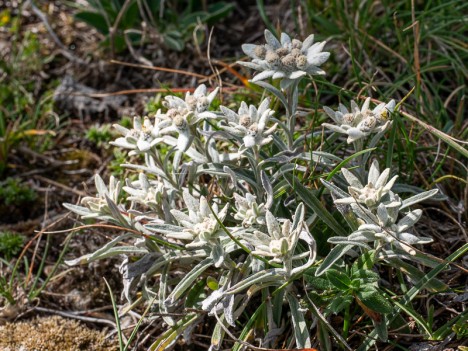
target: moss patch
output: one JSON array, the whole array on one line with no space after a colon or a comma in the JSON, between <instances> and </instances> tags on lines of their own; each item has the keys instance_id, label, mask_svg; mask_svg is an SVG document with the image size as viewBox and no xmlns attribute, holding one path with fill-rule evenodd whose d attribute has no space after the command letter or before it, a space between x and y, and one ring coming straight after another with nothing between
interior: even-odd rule
<instances>
[{"instance_id":1,"label":"moss patch","mask_svg":"<svg viewBox=\"0 0 468 351\"><path fill-rule=\"evenodd\" d=\"M23 322L9 323L0 327L0 349L6 351L20 350L27 351L80 351L84 350L107 351L114 351L118 350L117 342L110 340L106 340L104 331L100 332L90 329L78 321L70 320L56 316L49 317L37 318L32 320Z\"/></svg>"}]
</instances>

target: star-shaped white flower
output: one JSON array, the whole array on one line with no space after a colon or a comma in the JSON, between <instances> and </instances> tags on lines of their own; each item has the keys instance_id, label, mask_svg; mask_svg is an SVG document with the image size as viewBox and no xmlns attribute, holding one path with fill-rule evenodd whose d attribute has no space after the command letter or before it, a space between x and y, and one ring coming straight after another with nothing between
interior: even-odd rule
<instances>
[{"instance_id":1,"label":"star-shaped white flower","mask_svg":"<svg viewBox=\"0 0 468 351\"><path fill-rule=\"evenodd\" d=\"M307 74L314 75L323 75L326 73L319 67L329 58L330 52L322 52L326 41L314 43L314 35L311 35L302 42L296 39L292 39L286 33L282 33L279 41L269 30L265 30L266 45L245 44L242 46L243 52L252 58L252 62L237 62L240 64L261 72L252 79L252 83L269 78L278 79L282 79L281 83L281 87L285 89L296 80L301 78Z\"/></svg>"},{"instance_id":2,"label":"star-shaped white flower","mask_svg":"<svg viewBox=\"0 0 468 351\"><path fill-rule=\"evenodd\" d=\"M335 203L340 204L348 204L357 203L364 204L370 208L374 208L380 204L382 197L389 193L395 182L398 176L395 176L389 180L390 170L389 168L385 169L381 174L379 171L378 161L374 160L370 168L368 176L368 181L365 186L348 170L344 168L341 170L349 185L348 189L350 197L343 198L335 200Z\"/></svg>"},{"instance_id":3,"label":"star-shaped white flower","mask_svg":"<svg viewBox=\"0 0 468 351\"><path fill-rule=\"evenodd\" d=\"M267 129L266 129L270 118L274 112L269 107L270 100L268 99L263 100L258 109L252 105L249 106L243 101L237 113L223 106L220 107L222 113L227 120L228 124L221 124L220 127L234 136L242 138L246 148L250 148L256 145L261 146L265 145L272 141L272 137L271 134L276 130L277 124L274 125Z\"/></svg>"},{"instance_id":4,"label":"star-shaped white flower","mask_svg":"<svg viewBox=\"0 0 468 351\"><path fill-rule=\"evenodd\" d=\"M382 103L377 106L372 110L369 108L370 104L370 98L367 98L361 108L357 105L355 101L351 101L351 110L349 111L344 105L340 104L337 112L328 107L324 106L324 110L328 116L332 118L336 124L323 123L322 125L327 128L336 132L348 135L347 143L350 143L366 137L373 133L376 133L384 131L391 125L391 121L388 118L390 113L394 112L395 102L393 99L388 104Z\"/></svg>"},{"instance_id":5,"label":"star-shaped white flower","mask_svg":"<svg viewBox=\"0 0 468 351\"><path fill-rule=\"evenodd\" d=\"M148 151L152 147L162 140L161 139L160 130L169 124L161 119L161 115L156 115L153 123L149 117L145 116L142 123L141 117L137 116L133 118L133 128L129 129L117 124L112 125L123 137L118 138L110 144L120 147L133 150L128 154L132 155Z\"/></svg>"}]
</instances>

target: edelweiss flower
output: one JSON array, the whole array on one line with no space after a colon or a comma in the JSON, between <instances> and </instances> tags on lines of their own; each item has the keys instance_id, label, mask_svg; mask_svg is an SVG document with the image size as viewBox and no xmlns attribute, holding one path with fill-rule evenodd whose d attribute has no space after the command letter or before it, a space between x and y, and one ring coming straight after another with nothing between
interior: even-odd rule
<instances>
[{"instance_id":1,"label":"edelweiss flower","mask_svg":"<svg viewBox=\"0 0 468 351\"><path fill-rule=\"evenodd\" d=\"M188 92L184 100L174 96L166 96L164 104L168 109L165 115L166 120L171 122L169 126L161 130L161 134L178 133L178 149L185 152L189 148L193 138L193 126L201 120L204 119L217 118L216 114L207 110L220 88L217 88L206 97L206 85L201 85L195 90L193 95Z\"/></svg>"},{"instance_id":2,"label":"edelweiss flower","mask_svg":"<svg viewBox=\"0 0 468 351\"><path fill-rule=\"evenodd\" d=\"M378 240L387 243L391 243L395 246L412 255L416 253L414 249L410 246L416 244L426 244L434 241L430 238L417 236L407 232L420 218L422 214L422 210L419 209L408 212L403 218L396 223L385 213L386 211L385 206L379 207L380 210L378 216L381 223L386 222L386 225L368 224L361 225L356 232L352 233L348 238L350 240L356 240L364 242L370 242Z\"/></svg>"},{"instance_id":3,"label":"edelweiss flower","mask_svg":"<svg viewBox=\"0 0 468 351\"><path fill-rule=\"evenodd\" d=\"M216 116L214 113L207 111L212 102L219 91L219 86L215 89L207 96L207 87L203 84L195 89L193 95L189 92L186 93L185 100L175 96L166 96L164 104L169 110L174 109L178 110L182 112L181 114L187 114L183 112L192 112L195 117L191 123L195 123L202 119L209 118L215 118Z\"/></svg>"},{"instance_id":4,"label":"edelweiss flower","mask_svg":"<svg viewBox=\"0 0 468 351\"><path fill-rule=\"evenodd\" d=\"M268 108L270 103L269 99L265 99L260 105L258 109L251 104L249 108L246 103L242 102L238 112L237 113L223 106L220 107L221 111L228 121L228 125L221 124L220 127L235 136L243 138L245 148L253 147L255 145L262 146L267 144L273 140L271 135L275 130L278 124L275 124L267 130L265 130L267 124L274 111Z\"/></svg>"},{"instance_id":5,"label":"edelweiss flower","mask_svg":"<svg viewBox=\"0 0 468 351\"><path fill-rule=\"evenodd\" d=\"M395 107L395 101L393 100L386 104L382 103L377 106L372 110L369 109L370 102L370 98L367 98L364 103L361 109L358 106L354 101L351 101L351 112L344 105L340 104L338 111L334 111L328 107L324 106L324 110L334 121L336 125L325 123L321 125L336 132L348 135L347 143L351 143L365 137L373 133L381 132L385 130L391 125L391 121L388 120L388 114L393 112Z\"/></svg>"},{"instance_id":6,"label":"edelweiss flower","mask_svg":"<svg viewBox=\"0 0 468 351\"><path fill-rule=\"evenodd\" d=\"M101 213L108 208L108 204L106 198L110 199L112 202L117 203L121 188L120 181L119 183L114 176L110 176L109 187L107 187L101 177L97 173L95 176L95 181L96 189L99 193L94 197L85 197L81 200L81 204L88 208L95 213Z\"/></svg>"},{"instance_id":7,"label":"edelweiss flower","mask_svg":"<svg viewBox=\"0 0 468 351\"><path fill-rule=\"evenodd\" d=\"M142 124L141 117L136 117L134 117L133 125L133 129L128 129L117 124L113 125L123 136L110 143L110 144L131 150L130 155L140 152L144 152L148 150L156 144L161 141L160 134L160 129L167 125L157 115L153 124L149 118L146 115Z\"/></svg>"},{"instance_id":8,"label":"edelweiss flower","mask_svg":"<svg viewBox=\"0 0 468 351\"><path fill-rule=\"evenodd\" d=\"M254 246L254 250L253 253L262 256L273 257L273 261L280 262L290 259L293 255L304 225L304 215L303 206L301 203L296 210L293 223L289 220L284 220L281 225L280 222L268 209L265 216L267 226L268 234L263 233L255 230L253 234L244 234L243 238Z\"/></svg>"},{"instance_id":9,"label":"edelweiss flower","mask_svg":"<svg viewBox=\"0 0 468 351\"><path fill-rule=\"evenodd\" d=\"M122 187L124 191L131 195L126 199L152 208L158 207L160 205L162 197L164 193L164 183L157 181L152 181L150 182L144 173L139 173L139 180L131 182L130 180L126 179L127 186Z\"/></svg>"},{"instance_id":10,"label":"edelweiss flower","mask_svg":"<svg viewBox=\"0 0 468 351\"><path fill-rule=\"evenodd\" d=\"M314 35L311 35L302 42L296 39L291 39L286 33L282 33L280 42L270 31L265 30L266 45L262 45L246 44L242 45L243 52L252 58L252 62L237 62L240 64L261 72L252 79L252 83L272 77L274 79L282 78L281 87L285 90L291 83L307 74L316 75L323 75L326 73L319 67L329 58L330 52L322 52L326 41L314 43Z\"/></svg>"},{"instance_id":11,"label":"edelweiss flower","mask_svg":"<svg viewBox=\"0 0 468 351\"><path fill-rule=\"evenodd\" d=\"M171 213L181 226L185 228L182 232L176 232L171 234L167 234L168 237L185 240L192 240L186 247L200 247L209 243L213 243L224 233L209 207L207 200L204 196L200 196L200 200L195 199L188 191L188 190L184 188L183 197L188 210L188 214L186 214L181 211L175 209L171 210ZM221 222L225 219L229 205L228 204L219 212L217 204L213 204L212 209Z\"/></svg>"},{"instance_id":12,"label":"edelweiss flower","mask_svg":"<svg viewBox=\"0 0 468 351\"><path fill-rule=\"evenodd\" d=\"M247 227L257 224L261 225L265 224L265 204L257 204L256 198L253 194L248 193L243 197L234 192L235 204L237 212L234 216L235 219L242 221L242 226Z\"/></svg>"},{"instance_id":13,"label":"edelweiss flower","mask_svg":"<svg viewBox=\"0 0 468 351\"><path fill-rule=\"evenodd\" d=\"M340 204L346 204L359 203L364 204L370 208L375 208L380 204L382 197L389 193L390 190L399 176L394 176L389 182L388 180L390 173L390 169L386 169L380 174L377 160L374 160L369 171L368 178L368 182L364 187L362 184L350 171L344 168L342 169L342 173L350 185L348 189L350 197L335 200L335 203Z\"/></svg>"}]
</instances>

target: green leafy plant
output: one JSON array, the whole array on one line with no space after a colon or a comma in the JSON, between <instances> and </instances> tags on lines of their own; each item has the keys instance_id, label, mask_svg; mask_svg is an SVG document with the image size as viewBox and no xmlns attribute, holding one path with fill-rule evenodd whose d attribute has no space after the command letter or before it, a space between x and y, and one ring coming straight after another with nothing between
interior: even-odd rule
<instances>
[{"instance_id":1,"label":"green leafy plant","mask_svg":"<svg viewBox=\"0 0 468 351\"><path fill-rule=\"evenodd\" d=\"M169 327L150 345L150 350L162 350L172 346L180 335L189 338L191 331L211 317L214 322L210 350L221 349L226 334L236 341L232 348L271 348L281 344L312 348L315 332L323 350L332 350L330 334L341 347L351 349L346 339L353 320L351 311L364 310L363 326L373 336L360 340L365 350L377 340L388 342L390 323L405 313L413 317L430 337L433 333L408 304L422 288L440 291L448 288L434 279L444 269L437 258L421 254L423 247L433 239L420 235L413 229L424 213L414 206L423 201L441 199L437 190L415 189L416 194L408 195L390 166L381 171L379 157L373 153L384 146L392 147L392 140L384 138L391 133L402 103L373 101L369 96L362 102L339 103L337 109L326 107L316 113L322 124L310 129L300 107L301 81L326 75L323 69L331 53L324 51L326 41L316 41L313 35L301 41L283 33L278 37L266 29L264 44L243 44L242 49L251 59L239 63L258 72L250 82L264 89L261 101L249 105L243 100L235 108L212 105L220 88L209 89L202 84L182 97L168 94L154 115L134 118L132 127L113 125L121 136L110 143L128 151L127 162L121 166L137 172L138 179L127 178L122 181L111 175L108 184L99 175L95 176L96 195L83 197L80 204L65 204L66 208L76 213L84 220L92 219L108 222L122 229L122 233L94 252L68 261L70 265L83 264L113 256L125 256L121 269L127 305L133 307L146 301ZM390 296L391 290L385 288L379 271L384 267L407 272L411 289L396 288L402 299ZM338 332L327 320L333 313L344 314L343 333ZM417 269L419 265L438 268L426 276ZM262 339L261 346L253 345L248 336L253 333ZM445 261L458 258L466 247ZM140 289L142 297L134 300L135 293ZM283 333L286 326L292 333Z\"/></svg>"},{"instance_id":2,"label":"green leafy plant","mask_svg":"<svg viewBox=\"0 0 468 351\"><path fill-rule=\"evenodd\" d=\"M153 0L138 1L134 0L89 0L90 9L83 9L76 14L76 18L91 25L107 37L103 45L111 47L112 52L118 53L127 48L142 44L150 37L157 37L167 48L178 51L183 50L187 41L191 38L194 30L201 42L203 33L195 28L200 24L212 24L226 16L232 11L234 5L221 1L212 2L205 5L198 1L188 0L175 0L171 1Z\"/></svg>"},{"instance_id":3,"label":"green leafy plant","mask_svg":"<svg viewBox=\"0 0 468 351\"><path fill-rule=\"evenodd\" d=\"M35 201L37 197L37 193L29 186L22 182L17 178L10 177L0 183L0 206L20 206Z\"/></svg>"},{"instance_id":4,"label":"green leafy plant","mask_svg":"<svg viewBox=\"0 0 468 351\"><path fill-rule=\"evenodd\" d=\"M22 248L24 244L24 237L20 234L8 231L0 231L0 253L7 261L18 254Z\"/></svg>"},{"instance_id":5,"label":"green leafy plant","mask_svg":"<svg viewBox=\"0 0 468 351\"><path fill-rule=\"evenodd\" d=\"M0 103L1 107L0 112L0 176L6 173L11 152L20 145L35 146L39 151L48 146L47 142L55 134L53 130L53 118L49 118L53 113L53 107L52 94L50 90L44 89L40 96L35 96L32 92L36 90L38 82L36 78L37 72L41 72L45 60L44 56L39 55L41 48L38 36L30 31L21 32L21 22L19 17L11 18L5 26L8 33L11 49L2 51L0 61Z\"/></svg>"}]
</instances>

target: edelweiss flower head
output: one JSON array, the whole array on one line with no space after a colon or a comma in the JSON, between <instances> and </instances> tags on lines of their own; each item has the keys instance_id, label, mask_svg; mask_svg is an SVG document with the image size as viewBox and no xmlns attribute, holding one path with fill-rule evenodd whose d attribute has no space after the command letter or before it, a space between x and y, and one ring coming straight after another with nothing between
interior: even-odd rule
<instances>
[{"instance_id":1,"label":"edelweiss flower head","mask_svg":"<svg viewBox=\"0 0 468 351\"><path fill-rule=\"evenodd\" d=\"M364 224L359 227L357 232L351 234L349 238L352 239L358 235L362 238L367 238L367 241L379 240L386 243L391 243L398 248L412 255L416 254L416 252L411 246L415 244L426 244L434 241L430 238L417 236L408 232L420 218L422 214L422 210L418 209L409 212L400 220L396 223L388 223L384 226L373 224Z\"/></svg>"},{"instance_id":2,"label":"edelweiss flower head","mask_svg":"<svg viewBox=\"0 0 468 351\"><path fill-rule=\"evenodd\" d=\"M193 135L191 129L191 124L194 124L192 117L194 113L185 109L170 108L165 115L166 117L165 123L166 121L169 125L162 129L161 129L160 133L164 135L167 134L178 133L177 144L177 148L181 151L185 152L189 148L191 144L193 139Z\"/></svg>"},{"instance_id":3,"label":"edelweiss flower head","mask_svg":"<svg viewBox=\"0 0 468 351\"><path fill-rule=\"evenodd\" d=\"M336 125L325 123L321 125L336 132L348 135L347 143L351 143L362 138L369 136L370 134L384 131L391 125L391 121L388 120L388 115L394 111L396 101L392 100L388 104L381 103L372 110L369 109L370 102L370 98L367 98L361 108L359 108L355 101L351 101L351 112L344 105L340 104L338 111L333 111L331 108L324 106L324 110L334 121Z\"/></svg>"},{"instance_id":4,"label":"edelweiss flower head","mask_svg":"<svg viewBox=\"0 0 468 351\"><path fill-rule=\"evenodd\" d=\"M254 105L247 106L246 102L242 102L238 112L237 113L223 106L220 107L221 111L226 119L229 125L221 124L220 127L232 135L243 138L244 145L247 149L256 145L261 146L265 145L272 141L272 137L271 135L275 130L278 124L275 124L267 130L265 130L271 116L275 112L268 108L270 103L269 99L263 100L258 109Z\"/></svg>"},{"instance_id":5,"label":"edelweiss flower head","mask_svg":"<svg viewBox=\"0 0 468 351\"><path fill-rule=\"evenodd\" d=\"M187 115L187 112L191 112L193 116L189 124L196 124L199 120L209 118L215 118L216 116L214 113L207 111L219 90L219 86L207 95L207 87L203 84L196 88L193 94L189 92L186 93L185 100L175 96L166 96L165 98L164 105L170 110L172 109L179 110L181 115Z\"/></svg>"},{"instance_id":6,"label":"edelweiss flower head","mask_svg":"<svg viewBox=\"0 0 468 351\"><path fill-rule=\"evenodd\" d=\"M209 207L207 199L203 196L200 197L200 200L196 199L189 193L187 189L184 189L183 198L188 210L188 214L175 209L171 210L171 213L181 226L185 228L182 233L167 234L168 237L179 239L191 240L192 242L187 245L187 247L200 247L214 242L224 233L215 217ZM221 222L224 220L227 214L228 206L227 204L221 211L218 211L218 206L213 204L212 209Z\"/></svg>"},{"instance_id":7,"label":"edelweiss flower head","mask_svg":"<svg viewBox=\"0 0 468 351\"><path fill-rule=\"evenodd\" d=\"M126 199L135 202L148 207L153 208L158 207L164 194L164 183L157 181L149 181L144 173L139 173L139 180L131 182L128 178L126 181L127 185L122 188L126 192L131 195Z\"/></svg>"},{"instance_id":8,"label":"edelweiss flower head","mask_svg":"<svg viewBox=\"0 0 468 351\"><path fill-rule=\"evenodd\" d=\"M322 52L326 41L314 43L314 35L311 35L302 42L296 39L291 39L286 33L282 33L280 41L268 30L265 30L266 45L245 44L241 46L245 54L252 58L252 62L237 62L240 64L261 72L252 79L252 83L272 77L274 79L283 79L280 86L284 89L288 87L291 83L307 74L316 75L323 75L326 73L319 67L329 58L330 52Z\"/></svg>"},{"instance_id":9,"label":"edelweiss flower head","mask_svg":"<svg viewBox=\"0 0 468 351\"><path fill-rule=\"evenodd\" d=\"M248 193L243 197L234 192L235 204L237 212L234 216L235 219L242 221L242 225L245 227L249 227L256 224L263 225L265 224L265 204L257 204L256 198L253 194Z\"/></svg>"},{"instance_id":10,"label":"edelweiss flower head","mask_svg":"<svg viewBox=\"0 0 468 351\"><path fill-rule=\"evenodd\" d=\"M160 130L168 124L161 120L157 114L153 124L149 117L145 116L142 124L141 117L138 116L134 117L132 130L116 124L113 125L122 136L109 144L132 150L129 155L147 151L156 144L161 141L160 134Z\"/></svg>"},{"instance_id":11,"label":"edelweiss flower head","mask_svg":"<svg viewBox=\"0 0 468 351\"><path fill-rule=\"evenodd\" d=\"M374 160L369 171L368 178L368 182L365 186L348 170L344 168L342 169L342 173L350 185L348 189L350 197L335 200L335 203L340 204L344 204L361 203L372 209L376 207L380 204L382 197L389 193L390 190L399 176L394 176L389 182L388 180L390 173L390 169L385 169L380 175L378 161Z\"/></svg>"},{"instance_id":12,"label":"edelweiss flower head","mask_svg":"<svg viewBox=\"0 0 468 351\"><path fill-rule=\"evenodd\" d=\"M214 99L219 89L218 87L208 95L206 86L202 84L193 93L187 92L185 100L175 96L166 96L163 104L168 110L165 115L162 115L168 125L161 130L161 134L165 134L178 133L178 141L177 145L178 149L185 152L190 146L193 139L193 131L191 127L203 119L208 119L217 118L216 114L207 110Z\"/></svg>"},{"instance_id":13,"label":"edelweiss flower head","mask_svg":"<svg viewBox=\"0 0 468 351\"><path fill-rule=\"evenodd\" d=\"M290 259L293 255L304 225L304 216L303 205L301 204L297 207L293 222L287 220L279 221L268 209L266 212L265 218L267 226L268 234L258 231L254 231L253 235L251 234L243 236L245 240L251 243L255 248L253 253L261 256L272 257L273 261L280 262Z\"/></svg>"},{"instance_id":14,"label":"edelweiss flower head","mask_svg":"<svg viewBox=\"0 0 468 351\"><path fill-rule=\"evenodd\" d=\"M118 202L118 198L121 190L121 183L113 176L110 177L109 183L109 187L106 186L102 178L97 174L95 176L95 181L96 189L99 193L94 197L85 197L81 200L81 204L88 208L95 213L101 213L105 211L108 207L107 198L116 204Z\"/></svg>"}]
</instances>

